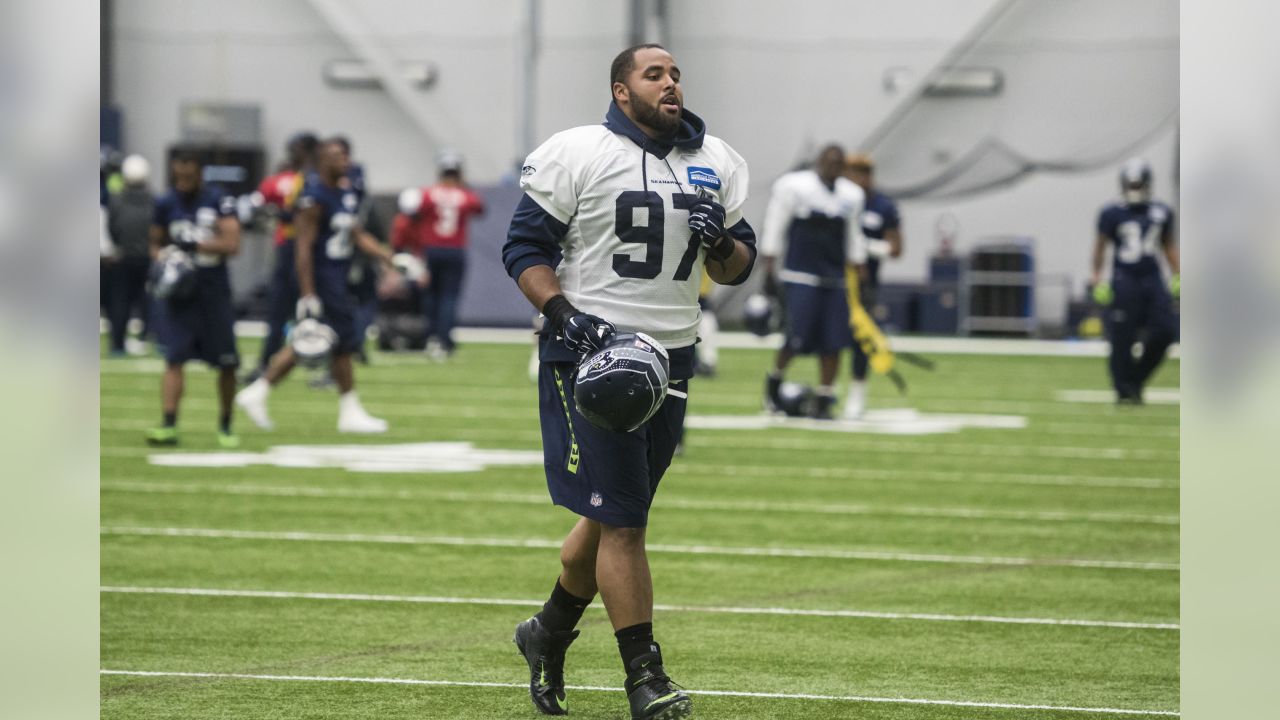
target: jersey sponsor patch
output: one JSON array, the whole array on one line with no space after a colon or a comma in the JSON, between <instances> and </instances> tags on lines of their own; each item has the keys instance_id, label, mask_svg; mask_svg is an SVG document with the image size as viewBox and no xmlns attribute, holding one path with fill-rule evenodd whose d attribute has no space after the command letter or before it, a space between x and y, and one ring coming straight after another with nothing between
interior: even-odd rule
<instances>
[{"instance_id":1,"label":"jersey sponsor patch","mask_svg":"<svg viewBox=\"0 0 1280 720\"><path fill-rule=\"evenodd\" d=\"M721 189L721 181L714 169L708 167L688 166L688 181L690 185L704 187L715 190Z\"/></svg>"},{"instance_id":2,"label":"jersey sponsor patch","mask_svg":"<svg viewBox=\"0 0 1280 720\"><path fill-rule=\"evenodd\" d=\"M532 175L536 172L536 168L531 165L524 165L521 171L521 175L526 177Z\"/></svg>"}]
</instances>

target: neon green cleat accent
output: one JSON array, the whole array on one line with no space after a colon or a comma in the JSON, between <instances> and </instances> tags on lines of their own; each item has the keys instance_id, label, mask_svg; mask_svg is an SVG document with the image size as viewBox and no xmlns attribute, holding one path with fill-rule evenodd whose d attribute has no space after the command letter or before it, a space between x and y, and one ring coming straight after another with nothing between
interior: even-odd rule
<instances>
[{"instance_id":1,"label":"neon green cleat accent","mask_svg":"<svg viewBox=\"0 0 1280 720\"><path fill-rule=\"evenodd\" d=\"M220 448L225 449L236 449L240 447L240 440L238 436L228 433L219 432L217 436L217 441Z\"/></svg>"},{"instance_id":2,"label":"neon green cleat accent","mask_svg":"<svg viewBox=\"0 0 1280 720\"><path fill-rule=\"evenodd\" d=\"M178 444L178 435L176 427L157 427L146 432L146 440L149 445L156 446L174 446Z\"/></svg>"}]
</instances>

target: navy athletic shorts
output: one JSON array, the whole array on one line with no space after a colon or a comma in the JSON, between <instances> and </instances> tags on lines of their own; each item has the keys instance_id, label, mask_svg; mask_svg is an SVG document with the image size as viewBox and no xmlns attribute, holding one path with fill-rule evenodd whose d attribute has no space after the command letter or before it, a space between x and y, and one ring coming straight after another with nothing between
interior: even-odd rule
<instances>
[{"instance_id":1,"label":"navy athletic shorts","mask_svg":"<svg viewBox=\"0 0 1280 720\"><path fill-rule=\"evenodd\" d=\"M835 354L854 345L849 319L850 313L845 287L826 288L787 282L785 286L785 299L787 319L786 342L785 348L797 354Z\"/></svg>"},{"instance_id":2,"label":"navy athletic shorts","mask_svg":"<svg viewBox=\"0 0 1280 720\"><path fill-rule=\"evenodd\" d=\"M358 352L362 344L355 320L355 304L347 285L347 268L340 266L322 268L318 266L315 271L315 283L316 293L322 304L323 322L336 332L338 340L334 347L334 354L352 354Z\"/></svg>"},{"instance_id":3,"label":"navy athletic shorts","mask_svg":"<svg viewBox=\"0 0 1280 720\"><path fill-rule=\"evenodd\" d=\"M547 353L548 340L544 339L539 379L539 405L546 477L552 501L584 517L615 527L646 527L649 510L659 483L672 460L683 426L687 400L670 392L656 414L643 426L629 433L604 430L593 425L578 413L574 400L574 375L577 362L548 359L564 356L562 352ZM687 396L693 354L691 346L670 351L671 375L670 390Z\"/></svg>"},{"instance_id":4,"label":"navy athletic shorts","mask_svg":"<svg viewBox=\"0 0 1280 720\"><path fill-rule=\"evenodd\" d=\"M197 269L194 296L178 301L159 301L154 304L157 316L156 331L167 364L180 364L198 359L216 368L235 368L240 364L234 332L234 318L229 281L225 271Z\"/></svg>"}]
</instances>

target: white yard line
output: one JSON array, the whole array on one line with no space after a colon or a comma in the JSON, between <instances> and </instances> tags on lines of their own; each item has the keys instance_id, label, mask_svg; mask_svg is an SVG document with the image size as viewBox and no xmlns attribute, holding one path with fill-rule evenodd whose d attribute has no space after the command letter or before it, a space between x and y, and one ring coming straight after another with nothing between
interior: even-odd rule
<instances>
[{"instance_id":1,"label":"white yard line","mask_svg":"<svg viewBox=\"0 0 1280 720\"><path fill-rule=\"evenodd\" d=\"M710 478L745 476L785 479L791 477L817 477L844 478L854 481L879 480L901 480L911 482L942 482L968 484L1029 485L1076 487L1129 488L1176 490L1179 486L1178 479L1143 476L1119 476L1088 473L1072 474L1048 474L1007 472L933 471L867 466L863 457L848 466L809 467L758 465L743 466L690 461L677 458L668 472ZM102 457L143 457L165 452L139 445L115 445L103 444L99 453ZM284 438L296 437L295 433L280 436Z\"/></svg>"},{"instance_id":2,"label":"white yard line","mask_svg":"<svg viewBox=\"0 0 1280 720\"><path fill-rule=\"evenodd\" d=\"M989 520L1179 525L1179 516L1100 512L997 510L978 508L952 508L856 505L815 502L717 501L676 498L667 496L657 501L664 508L734 512L792 513L830 515L929 517L934 518ZM534 505L546 505L550 501L545 494L357 489L235 484L229 485L187 483L109 482L100 484L103 491L169 494L212 494L216 495L401 500L424 500L451 502Z\"/></svg>"},{"instance_id":3,"label":"white yard line","mask_svg":"<svg viewBox=\"0 0 1280 720\"><path fill-rule=\"evenodd\" d=\"M696 437L690 439L690 444L700 448L737 449L797 450L846 453L861 452L944 455L952 457L1003 458L1044 458L1116 462L1142 461L1177 464L1180 460L1179 448L1160 449L1089 446L1057 446L1034 442L977 443L973 442L921 442L869 439L876 436L865 433L825 433L820 436L777 436L776 432L767 431L730 433L711 430L698 430ZM522 432L499 428L451 428L447 431L452 435L531 439L541 438L537 431ZM430 409L417 406L410 412L389 411L383 404L378 411L389 416L404 415L450 417L449 412L426 412ZM101 423L101 427L111 430L139 430L137 420L108 420ZM289 412L313 415L336 416L336 411L328 406L312 410L290 407ZM398 437L431 435L431 428L410 429L400 428L392 434ZM484 412L473 408L452 413L453 417L485 418Z\"/></svg>"},{"instance_id":4,"label":"white yard line","mask_svg":"<svg viewBox=\"0 0 1280 720\"><path fill-rule=\"evenodd\" d=\"M1108 404L1114 404L1116 399L1114 391L1085 389L1059 390L1056 395L1058 401L1073 403ZM1147 388L1143 394L1144 403L1158 405L1180 405L1180 388Z\"/></svg>"},{"instance_id":5,"label":"white yard line","mask_svg":"<svg viewBox=\"0 0 1280 720\"><path fill-rule=\"evenodd\" d=\"M1172 711L1046 705L883 697L753 692L723 690L687 690L692 695L794 700L837 701L860 703L882 703L1027 710L1036 710L1121 715L1178 717L1180 713ZM295 676L256 674L148 671L101 669L100 675L147 677L177 677L207 679L224 679L293 682L315 682L460 687L527 689L528 683L512 683L367 677L317 676ZM621 688L592 686L570 686L566 689L580 691L621 692Z\"/></svg>"},{"instance_id":6,"label":"white yard line","mask_svg":"<svg viewBox=\"0 0 1280 720\"><path fill-rule=\"evenodd\" d=\"M796 608L699 606L654 604L654 610L667 612L845 618L1060 626L1160 630L1181 630L1177 623L1168 623L964 615L844 610L800 609ZM99 592L106 593L248 598L289 599L426 604L448 604L496 606L541 607L545 601L530 599L476 598L457 597L275 591L123 586L102 586ZM594 610L604 610L603 605L597 604L588 607Z\"/></svg>"},{"instance_id":7,"label":"white yard line","mask_svg":"<svg viewBox=\"0 0 1280 720\"><path fill-rule=\"evenodd\" d=\"M1150 477L1134 477L1082 474L1078 475L952 471L926 471L897 468L874 468L851 463L848 467L810 467L743 465L728 465L677 460L668 472L709 477L753 476L784 479L788 476L846 478L852 480L892 480L992 484L1034 485L1130 488L1178 489L1178 480Z\"/></svg>"},{"instance_id":8,"label":"white yard line","mask_svg":"<svg viewBox=\"0 0 1280 720\"><path fill-rule=\"evenodd\" d=\"M1045 566L1152 571L1179 571L1179 564L1158 562L1090 559L965 556L917 553L855 550L832 548L736 547L653 543L646 546L649 553L670 554L801 558L1017 566ZM177 527L101 527L102 535L186 537L285 541L422 545L540 549L559 549L563 541L556 539L532 538L500 538L343 533L330 534L301 531L262 531Z\"/></svg>"},{"instance_id":9,"label":"white yard line","mask_svg":"<svg viewBox=\"0 0 1280 720\"><path fill-rule=\"evenodd\" d=\"M698 447L769 449L838 452L872 451L916 455L940 454L950 456L995 457L1025 458L1029 457L1117 461L1179 462L1178 450L1158 450L1112 447L1066 446L1048 446L1038 443L1001 443L997 444L864 440L859 436L850 433L847 442L836 443L829 434L821 438L807 437L764 437L738 433L733 435L699 436L694 441Z\"/></svg>"}]
</instances>

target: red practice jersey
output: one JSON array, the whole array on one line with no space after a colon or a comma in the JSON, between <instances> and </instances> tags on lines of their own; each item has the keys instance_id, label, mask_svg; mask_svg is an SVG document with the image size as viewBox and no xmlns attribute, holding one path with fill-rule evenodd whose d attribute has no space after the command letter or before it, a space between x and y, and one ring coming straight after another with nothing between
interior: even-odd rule
<instances>
[{"instance_id":1,"label":"red practice jersey","mask_svg":"<svg viewBox=\"0 0 1280 720\"><path fill-rule=\"evenodd\" d=\"M294 170L285 170L265 178L259 185L258 192L262 197L264 205L271 205L277 209L277 225L274 237L275 244L279 245L293 237L292 212L293 205L301 189L301 174Z\"/></svg>"},{"instance_id":2,"label":"red practice jersey","mask_svg":"<svg viewBox=\"0 0 1280 720\"><path fill-rule=\"evenodd\" d=\"M393 226L393 245L398 249L414 252L434 248L464 248L467 242L467 224L472 217L483 213L484 205L479 195L469 189L446 185L436 185L423 189L422 205L414 216L398 215Z\"/></svg>"}]
</instances>

